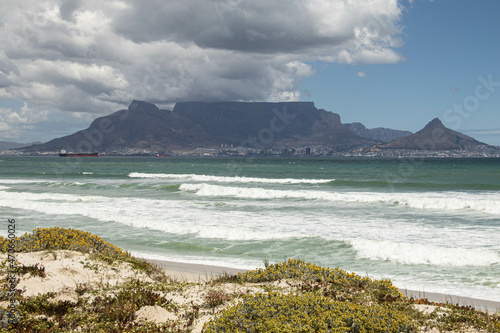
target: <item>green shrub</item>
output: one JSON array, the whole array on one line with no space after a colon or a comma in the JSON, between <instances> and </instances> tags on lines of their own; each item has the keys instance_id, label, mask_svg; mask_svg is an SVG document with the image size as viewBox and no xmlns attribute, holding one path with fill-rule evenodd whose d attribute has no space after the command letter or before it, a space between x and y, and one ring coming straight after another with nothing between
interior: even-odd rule
<instances>
[{"instance_id":1,"label":"green shrub","mask_svg":"<svg viewBox=\"0 0 500 333\"><path fill-rule=\"evenodd\" d=\"M18 274L23 275L28 273L32 276L37 277L42 277L42 278L46 277L45 267L42 265L38 263L37 263L33 265L22 265L16 269L17 273Z\"/></svg>"},{"instance_id":2,"label":"green shrub","mask_svg":"<svg viewBox=\"0 0 500 333\"><path fill-rule=\"evenodd\" d=\"M235 305L224 310L204 326L204 332L314 332L383 332L387 333L412 332L413 328L411 321L405 314L379 306L367 306L343 302L336 302L329 298L313 293L284 295L280 293L273 292L266 294L259 294L252 296L244 296L242 301Z\"/></svg>"},{"instance_id":3,"label":"green shrub","mask_svg":"<svg viewBox=\"0 0 500 333\"><path fill-rule=\"evenodd\" d=\"M49 250L72 250L86 253L105 252L115 253L128 256L126 252L107 242L98 236L87 232L76 229L57 227L51 228L35 228L31 234L26 233L15 239L15 252L31 252ZM0 235L0 252L7 252L10 240Z\"/></svg>"},{"instance_id":4,"label":"green shrub","mask_svg":"<svg viewBox=\"0 0 500 333\"><path fill-rule=\"evenodd\" d=\"M277 281L286 279L289 280L295 280L295 287L303 291L320 291L324 296L328 296L336 300L343 301L348 300L353 302L362 304L392 302L396 301L406 303L408 302L390 280L373 280L367 277L360 277L354 273L350 273L338 268L333 269L331 268L318 266L298 259L289 259L288 261L272 265L268 265L266 269L259 269L238 274L240 282L249 282L253 283Z\"/></svg>"}]
</instances>

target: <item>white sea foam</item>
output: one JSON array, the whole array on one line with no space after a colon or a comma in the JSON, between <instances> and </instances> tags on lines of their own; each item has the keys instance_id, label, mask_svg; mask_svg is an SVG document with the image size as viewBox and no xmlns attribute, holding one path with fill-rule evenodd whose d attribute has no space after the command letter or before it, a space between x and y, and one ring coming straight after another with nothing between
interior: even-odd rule
<instances>
[{"instance_id":1,"label":"white sea foam","mask_svg":"<svg viewBox=\"0 0 500 333\"><path fill-rule=\"evenodd\" d=\"M134 178L162 178L166 179L189 180L200 182L208 182L231 183L258 183L281 184L318 184L331 182L335 179L305 179L283 178L265 178L243 177L234 177L190 174L160 174L140 173L134 172L129 174L129 177Z\"/></svg>"},{"instance_id":2,"label":"white sea foam","mask_svg":"<svg viewBox=\"0 0 500 333\"><path fill-rule=\"evenodd\" d=\"M216 177L217 173L207 169L194 172L190 160L185 169L166 169L164 165L147 165L148 169L134 169L145 173L120 174L124 168L115 168L116 173L107 178L81 175L87 167L83 165L62 177L54 174L30 174L31 180L21 173L16 176L12 173L1 176L6 182L0 181L0 213L19 222L19 233L40 226L66 226L93 232L119 246L142 253L163 255L169 260L220 264L243 267L264 257L276 262L288 257L299 258L325 266L338 267L374 278L389 278L399 287L425 291L438 291L451 294L500 300L500 238L499 211L500 193L493 191L461 191L463 181L457 179L457 185L441 187L457 191L437 191L419 192L422 187L409 188L406 193L388 192L388 188L363 187L347 182L342 187L309 185L310 179L299 183L272 182L274 178L323 178L315 180L327 182L327 178L351 178L352 170L334 167L328 162L312 165L309 174L280 174L279 164L275 168L255 166L255 177ZM421 181L439 182L443 179L432 177ZM314 172L321 165L326 171ZM224 164L213 165L223 171ZM377 172L377 168L369 168L367 172ZM191 175L192 172L211 175ZM371 180L373 174L363 175Z\"/></svg>"},{"instance_id":3,"label":"white sea foam","mask_svg":"<svg viewBox=\"0 0 500 333\"><path fill-rule=\"evenodd\" d=\"M371 203L380 203L394 205L407 206L411 208L426 210L428 209L437 210L468 210L500 215L500 205L497 204L500 200L500 193L481 193L447 192L409 193L388 193L366 192L345 192L294 190L281 190L247 187L236 187L215 185L211 184L202 183L200 184L181 184L180 190L195 192L196 195L202 196L225 197L231 197L253 199L289 199L322 200L338 202Z\"/></svg>"},{"instance_id":4,"label":"white sea foam","mask_svg":"<svg viewBox=\"0 0 500 333\"><path fill-rule=\"evenodd\" d=\"M279 225L273 226L273 216L266 216L255 219L255 215L247 212L239 211L220 211L216 209L209 209L196 203L184 200L180 206L178 201L150 199L95 196L85 196L69 194L49 193L4 192L0 190L0 207L5 207L29 210L51 215L79 215L105 222L114 222L138 228L146 228L179 235L195 235L196 237L231 240L258 240L279 239L304 236L302 232L294 230L282 231ZM238 220L241 224L230 223ZM261 227L268 224L268 228Z\"/></svg>"},{"instance_id":5,"label":"white sea foam","mask_svg":"<svg viewBox=\"0 0 500 333\"><path fill-rule=\"evenodd\" d=\"M19 207L25 204L32 202L40 202L45 204L56 203L65 203L72 204L76 202L82 202L80 203L101 201L106 199L104 197L90 196L82 196L70 194L52 193L44 193L12 192L2 192L0 195L0 205L10 208L9 203L16 201L20 203L11 207L16 208L23 208L21 209L29 208L28 206L24 207Z\"/></svg>"},{"instance_id":6,"label":"white sea foam","mask_svg":"<svg viewBox=\"0 0 500 333\"><path fill-rule=\"evenodd\" d=\"M38 179L39 180L32 179L34 180L22 179L0 179L0 184L25 184L38 183L42 183L47 182L46 180L42 180Z\"/></svg>"},{"instance_id":7,"label":"white sea foam","mask_svg":"<svg viewBox=\"0 0 500 333\"><path fill-rule=\"evenodd\" d=\"M376 260L385 260L402 264L416 265L420 264L442 266L487 266L500 263L500 257L497 253L484 249L453 248L436 246L428 244L417 244L397 242L382 240L351 239L346 241L350 243L357 252L358 257Z\"/></svg>"},{"instance_id":8,"label":"white sea foam","mask_svg":"<svg viewBox=\"0 0 500 333\"><path fill-rule=\"evenodd\" d=\"M66 187L79 186L83 186L88 185L88 183L76 182L78 181L70 182L51 181L43 181L45 182L40 182L42 185L54 187Z\"/></svg>"}]
</instances>

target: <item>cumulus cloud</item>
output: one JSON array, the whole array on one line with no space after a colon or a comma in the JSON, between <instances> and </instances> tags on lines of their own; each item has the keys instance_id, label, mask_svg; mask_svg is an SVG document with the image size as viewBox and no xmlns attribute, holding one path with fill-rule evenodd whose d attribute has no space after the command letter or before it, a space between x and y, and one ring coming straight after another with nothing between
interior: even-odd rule
<instances>
[{"instance_id":1,"label":"cumulus cloud","mask_svg":"<svg viewBox=\"0 0 500 333\"><path fill-rule=\"evenodd\" d=\"M364 71L358 71L357 74L358 77L365 77L366 76L366 72Z\"/></svg>"},{"instance_id":2,"label":"cumulus cloud","mask_svg":"<svg viewBox=\"0 0 500 333\"><path fill-rule=\"evenodd\" d=\"M123 108L133 99L142 99L162 105L171 105L178 101L194 100L291 101L300 99L300 81L315 73L310 63L316 61L347 63L396 63L404 59L395 49L400 45L402 8L397 0L276 0L272 1L256 0L110 0L49 0L41 2L36 0L3 0L0 10L0 98L18 100L26 103L28 110L46 115L68 112L66 118L81 121L80 113L90 113L93 117ZM12 125L16 115L23 121L20 110L11 110L11 117L1 119ZM37 124L34 120L25 119L25 124Z\"/></svg>"}]
</instances>

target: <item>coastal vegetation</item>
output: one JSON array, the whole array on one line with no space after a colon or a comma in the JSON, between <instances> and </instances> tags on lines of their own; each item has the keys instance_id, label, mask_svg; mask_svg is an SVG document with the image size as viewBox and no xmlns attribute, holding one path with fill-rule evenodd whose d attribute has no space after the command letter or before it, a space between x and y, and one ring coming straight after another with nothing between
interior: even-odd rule
<instances>
[{"instance_id":1,"label":"coastal vegetation","mask_svg":"<svg viewBox=\"0 0 500 333\"><path fill-rule=\"evenodd\" d=\"M56 228L39 228L12 240L0 236L0 250L3 254L0 266L2 293L0 300L0 332L280 332L500 332L500 316L471 308L449 304L437 304L422 300L407 299L389 280L375 280L336 268L321 267L298 259L272 264L266 261L265 268L232 275L222 274L214 278L192 282L168 276L164 268L138 258L90 233L74 229ZM21 281L43 283L53 278L57 272L74 280L72 288L29 294ZM39 262L13 262L8 254L13 247L17 256L32 255ZM100 279L78 282L76 275L82 270L95 273ZM8 325L9 313L15 313L16 323ZM56 271L48 264L56 262L64 265ZM9 312L8 305L15 302L15 309ZM110 276L122 276L121 280L114 281ZM13 266L14 280L9 278ZM160 318L150 313L161 314Z\"/></svg>"}]
</instances>

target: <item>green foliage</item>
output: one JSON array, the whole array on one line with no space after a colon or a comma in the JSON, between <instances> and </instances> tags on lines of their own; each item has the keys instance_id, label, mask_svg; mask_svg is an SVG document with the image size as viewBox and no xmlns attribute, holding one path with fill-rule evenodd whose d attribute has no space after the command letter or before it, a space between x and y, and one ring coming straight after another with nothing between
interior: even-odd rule
<instances>
[{"instance_id":1,"label":"green foliage","mask_svg":"<svg viewBox=\"0 0 500 333\"><path fill-rule=\"evenodd\" d=\"M263 261L262 259L265 268L267 269L267 268L270 264L269 259L265 258L263 258Z\"/></svg>"},{"instance_id":2,"label":"green foliage","mask_svg":"<svg viewBox=\"0 0 500 333\"><path fill-rule=\"evenodd\" d=\"M451 331L460 331L466 328L473 327L482 331L495 333L500 331L500 316L496 315L490 315L484 312L478 311L471 307L467 306L448 305L450 304L444 306L443 310L440 309L430 314L431 321L438 323L436 326L442 330Z\"/></svg>"},{"instance_id":3,"label":"green foliage","mask_svg":"<svg viewBox=\"0 0 500 333\"><path fill-rule=\"evenodd\" d=\"M7 281L6 275L8 260L0 262L0 281L3 286L0 300L7 301L14 296L18 305L19 321L10 328L0 328L0 333L9 332L190 332L203 307L208 308L213 312L223 308L215 317L204 326L205 332L345 332L354 333L385 332L413 332L420 328L436 328L441 332L451 331L464 332L471 328L481 332L500 332L500 316L488 315L468 307L442 305L432 314L424 314L415 310L411 301L404 297L389 280L374 280L341 270L322 267L295 259L272 265L265 260L265 268L234 275L222 274L208 285L213 285L225 283L256 283L260 289L270 292L244 296L240 293L228 294L221 288L208 290L202 302L176 306L168 297L169 293L180 294L188 283L168 279L161 268L141 259L136 258L90 233L72 229L55 228L43 229L37 228L30 234L26 234L16 239L16 252L45 251L56 258L58 250L73 250L92 254L81 264L98 272L103 265L112 266L127 263L135 270L146 273L154 282L145 282L135 279L116 286L107 285L103 288L95 288L89 283L78 283L75 289L78 298L76 302L56 300L53 292L25 298L21 290L15 289L13 296L7 297L8 287L16 287L22 275L45 276L45 268L37 264L28 266L17 263L16 279ZM135 321L135 311L146 305L163 307L178 315L179 320L163 324L139 323ZM276 292L281 288L271 282L285 280L291 288L287 291ZM0 252L8 252L8 240L0 236ZM6 324L7 310L4 306L0 311L1 322ZM230 299L236 299L235 305L224 308Z\"/></svg>"},{"instance_id":4,"label":"green foliage","mask_svg":"<svg viewBox=\"0 0 500 333\"><path fill-rule=\"evenodd\" d=\"M204 298L204 302L206 306L212 309L214 309L218 306L224 304L228 299L229 301L229 295L228 297L227 293L222 290L218 289L213 289L208 291Z\"/></svg>"},{"instance_id":5,"label":"green foliage","mask_svg":"<svg viewBox=\"0 0 500 333\"><path fill-rule=\"evenodd\" d=\"M135 312L143 306L151 306L156 305L164 307L168 307L171 301L159 293L154 291L141 281L135 280L124 285L114 293L97 296L90 302L84 306L85 311L80 316L80 321L87 324L92 323L92 328L105 328L116 327L121 330L130 331L134 326Z\"/></svg>"},{"instance_id":6,"label":"green foliage","mask_svg":"<svg viewBox=\"0 0 500 333\"><path fill-rule=\"evenodd\" d=\"M385 332L389 333L410 332L414 330L410 319L402 313L391 311L381 306L367 306L343 302L337 302L315 293L297 294L291 294L285 295L280 293L273 292L266 294L259 294L252 296L244 296L242 302L223 311L204 326L204 332L313 332Z\"/></svg>"},{"instance_id":7,"label":"green foliage","mask_svg":"<svg viewBox=\"0 0 500 333\"><path fill-rule=\"evenodd\" d=\"M35 313L42 313L47 316L51 316L62 317L66 315L70 310L74 308L74 304L68 300L64 301L50 302L48 298L52 295L50 293L31 297L24 299L20 302L20 309L28 312Z\"/></svg>"},{"instance_id":8,"label":"green foliage","mask_svg":"<svg viewBox=\"0 0 500 333\"><path fill-rule=\"evenodd\" d=\"M20 275L23 275L28 273L32 276L46 278L45 267L37 263L34 265L27 265L29 266L24 265L24 264L18 267L16 267L16 273Z\"/></svg>"},{"instance_id":9,"label":"green foliage","mask_svg":"<svg viewBox=\"0 0 500 333\"><path fill-rule=\"evenodd\" d=\"M285 262L269 265L264 269L259 269L237 274L243 282L268 282L286 279L298 279L302 281L325 282L333 283L340 285L354 287L352 286L361 287L372 281L368 278L360 277L353 273L349 273L338 268L333 269L319 266L305 262L299 259L290 259Z\"/></svg>"},{"instance_id":10,"label":"green foliage","mask_svg":"<svg viewBox=\"0 0 500 333\"><path fill-rule=\"evenodd\" d=\"M119 254L125 256L129 256L126 252L105 241L101 238L88 232L78 230L76 229L55 227L53 228L35 228L31 234L26 233L15 239L15 246L16 252L30 252L50 250L71 250L85 253L106 252ZM10 240L0 235L0 252L7 252Z\"/></svg>"},{"instance_id":11,"label":"green foliage","mask_svg":"<svg viewBox=\"0 0 500 333\"><path fill-rule=\"evenodd\" d=\"M51 299L56 295L49 293L25 298L21 301L18 309L23 319L13 326L11 331L18 332L65 332L80 327L81 331L86 332L176 332L183 331L173 323L155 325L150 323L139 324L135 322L135 312L143 306L156 305L166 308L175 308L167 298L160 293L155 291L149 284L137 280L133 280L113 290L109 290L106 294L101 294L93 298L80 298L76 304L69 301L55 301Z\"/></svg>"},{"instance_id":12,"label":"green foliage","mask_svg":"<svg viewBox=\"0 0 500 333\"><path fill-rule=\"evenodd\" d=\"M296 280L294 286L303 291L318 291L327 296L340 301L349 301L362 304L392 302L396 301L401 302L407 302L407 300L389 280L373 280L367 277L361 277L353 273L349 273L338 268L333 269L319 266L296 259L289 259L288 261L272 265L268 265L266 269L259 269L238 274L240 281L256 283L283 280Z\"/></svg>"},{"instance_id":13,"label":"green foliage","mask_svg":"<svg viewBox=\"0 0 500 333\"><path fill-rule=\"evenodd\" d=\"M363 332L412 332L415 324L413 317L416 311L389 280L374 280L341 270L322 267L296 259L289 259L288 261L271 265L267 264L265 269L259 269L238 274L238 282L263 283L284 280L297 292L287 295L271 291L269 294L260 294L253 296L244 296L243 301L232 307L224 310L213 320L205 326L206 332L227 331L260 332ZM231 280L235 277L222 277L220 281Z\"/></svg>"}]
</instances>

